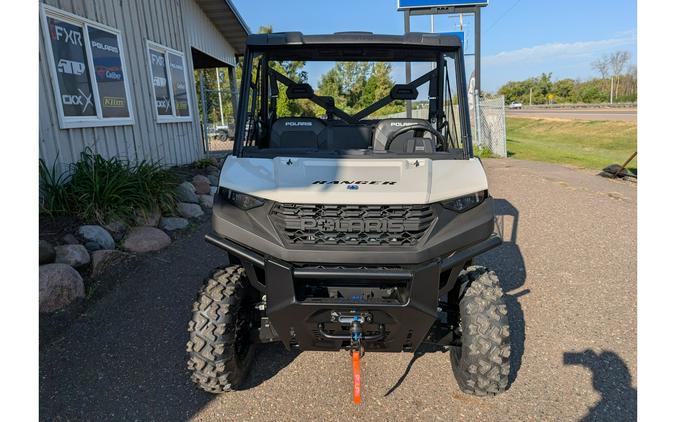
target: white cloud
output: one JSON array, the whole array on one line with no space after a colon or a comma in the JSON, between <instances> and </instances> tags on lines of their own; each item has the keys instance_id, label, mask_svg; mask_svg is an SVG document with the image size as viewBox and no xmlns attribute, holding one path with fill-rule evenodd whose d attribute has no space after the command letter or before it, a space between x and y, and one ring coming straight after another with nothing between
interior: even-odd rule
<instances>
[{"instance_id":1,"label":"white cloud","mask_svg":"<svg viewBox=\"0 0 675 422\"><path fill-rule=\"evenodd\" d=\"M630 34L634 36L613 38L603 40L572 42L574 43L549 43L515 50L505 51L492 55L483 57L483 63L488 66L493 65L524 64L528 64L544 62L551 60L568 59L591 57L600 53L608 51L619 46L634 45L636 41L634 34Z\"/></svg>"}]
</instances>

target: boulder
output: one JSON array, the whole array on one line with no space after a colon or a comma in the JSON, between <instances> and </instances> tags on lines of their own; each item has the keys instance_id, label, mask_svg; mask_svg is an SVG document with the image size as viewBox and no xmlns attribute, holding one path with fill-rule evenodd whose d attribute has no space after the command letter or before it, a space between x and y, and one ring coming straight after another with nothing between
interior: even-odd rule
<instances>
[{"instance_id":1,"label":"boulder","mask_svg":"<svg viewBox=\"0 0 675 422\"><path fill-rule=\"evenodd\" d=\"M192 203L198 203L198 198L195 192L195 187L189 182L183 182L177 187L176 194L176 198L178 201Z\"/></svg>"},{"instance_id":2,"label":"boulder","mask_svg":"<svg viewBox=\"0 0 675 422\"><path fill-rule=\"evenodd\" d=\"M80 241L72 234L65 234L61 239L62 242L67 245L75 245L80 244Z\"/></svg>"},{"instance_id":3,"label":"boulder","mask_svg":"<svg viewBox=\"0 0 675 422\"><path fill-rule=\"evenodd\" d=\"M196 218L201 217L204 213L202 209L198 204L188 203L181 203L183 202L177 204L177 208L176 209L179 214L183 217L188 218Z\"/></svg>"},{"instance_id":4,"label":"boulder","mask_svg":"<svg viewBox=\"0 0 675 422\"><path fill-rule=\"evenodd\" d=\"M84 245L61 245L55 247L55 262L69 265L76 268L86 265L90 263L90 258L89 253Z\"/></svg>"},{"instance_id":5,"label":"boulder","mask_svg":"<svg viewBox=\"0 0 675 422\"><path fill-rule=\"evenodd\" d=\"M90 250L107 249L115 249L115 241L109 232L101 226L95 225L85 225L78 228L78 233L85 241L85 247Z\"/></svg>"},{"instance_id":6,"label":"boulder","mask_svg":"<svg viewBox=\"0 0 675 422\"><path fill-rule=\"evenodd\" d=\"M84 244L85 248L90 252L95 251L103 249L102 248L98 243L89 241Z\"/></svg>"},{"instance_id":7,"label":"boulder","mask_svg":"<svg viewBox=\"0 0 675 422\"><path fill-rule=\"evenodd\" d=\"M105 225L104 227L111 235L115 241L121 241L125 234L128 229L128 225L124 221L118 220L114 220Z\"/></svg>"},{"instance_id":8,"label":"boulder","mask_svg":"<svg viewBox=\"0 0 675 422\"><path fill-rule=\"evenodd\" d=\"M219 179L217 176L211 175L207 175L208 179L211 186L218 186L219 184Z\"/></svg>"},{"instance_id":9,"label":"boulder","mask_svg":"<svg viewBox=\"0 0 675 422\"><path fill-rule=\"evenodd\" d=\"M94 251L91 255L91 273L92 277L96 277L101 274L104 270L110 266L120 262L128 255L124 252L117 250L113 249L111 250L100 250Z\"/></svg>"},{"instance_id":10,"label":"boulder","mask_svg":"<svg viewBox=\"0 0 675 422\"><path fill-rule=\"evenodd\" d=\"M218 167L209 165L211 166L209 166L206 167L207 174L217 176L220 174L220 170Z\"/></svg>"},{"instance_id":11,"label":"boulder","mask_svg":"<svg viewBox=\"0 0 675 422\"><path fill-rule=\"evenodd\" d=\"M134 221L136 225L141 226L145 226L156 227L159 223L161 216L161 212L158 207L151 211L135 210L135 216ZM108 249L113 249L111 248L105 248Z\"/></svg>"},{"instance_id":12,"label":"boulder","mask_svg":"<svg viewBox=\"0 0 675 422\"><path fill-rule=\"evenodd\" d=\"M68 265L61 263L53 263L51 264L43 265L39 267L39 313L45 313L52 312L61 309L71 303L76 299L85 297L84 283L81 276L75 269Z\"/></svg>"},{"instance_id":13,"label":"boulder","mask_svg":"<svg viewBox=\"0 0 675 422\"><path fill-rule=\"evenodd\" d=\"M210 195L215 195L218 190L218 187L216 186L212 186L210 190Z\"/></svg>"},{"instance_id":14,"label":"boulder","mask_svg":"<svg viewBox=\"0 0 675 422\"><path fill-rule=\"evenodd\" d=\"M201 175L197 175L192 178L192 183L195 188L195 194L208 194L210 191L210 187L211 185L209 179L206 177Z\"/></svg>"},{"instance_id":15,"label":"boulder","mask_svg":"<svg viewBox=\"0 0 675 422\"><path fill-rule=\"evenodd\" d=\"M130 229L122 244L122 247L127 250L132 252L141 253L160 250L170 245L171 241L168 235L163 231L155 227L143 226L138 226Z\"/></svg>"},{"instance_id":16,"label":"boulder","mask_svg":"<svg viewBox=\"0 0 675 422\"><path fill-rule=\"evenodd\" d=\"M164 230L167 231L181 230L186 228L189 224L189 221L187 219L179 217L163 217L160 221L159 227Z\"/></svg>"},{"instance_id":17,"label":"boulder","mask_svg":"<svg viewBox=\"0 0 675 422\"><path fill-rule=\"evenodd\" d=\"M43 240L39 240L39 264L41 265L50 263L54 261L55 257L55 251L53 245L47 241Z\"/></svg>"},{"instance_id":18,"label":"boulder","mask_svg":"<svg viewBox=\"0 0 675 422\"><path fill-rule=\"evenodd\" d=\"M199 195L199 201L201 206L205 208L209 209L213 208L214 197L210 195Z\"/></svg>"}]
</instances>

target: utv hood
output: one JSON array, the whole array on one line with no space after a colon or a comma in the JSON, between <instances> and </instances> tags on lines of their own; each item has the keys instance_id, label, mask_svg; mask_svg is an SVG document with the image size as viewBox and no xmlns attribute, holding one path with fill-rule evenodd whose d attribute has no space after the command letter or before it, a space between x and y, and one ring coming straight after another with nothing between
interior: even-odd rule
<instances>
[{"instance_id":1,"label":"utv hood","mask_svg":"<svg viewBox=\"0 0 675 422\"><path fill-rule=\"evenodd\" d=\"M469 194L487 189L487 180L479 159L460 160L416 158L335 159L288 157L264 158L242 158L228 156L223 166L220 177L220 187L225 188L281 203L334 204L426 204Z\"/></svg>"}]
</instances>

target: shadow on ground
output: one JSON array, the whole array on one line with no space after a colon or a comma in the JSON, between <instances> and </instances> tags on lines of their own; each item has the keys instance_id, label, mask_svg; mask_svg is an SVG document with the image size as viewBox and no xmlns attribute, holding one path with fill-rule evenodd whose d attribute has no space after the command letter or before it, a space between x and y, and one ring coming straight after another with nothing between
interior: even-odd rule
<instances>
[{"instance_id":1,"label":"shadow on ground","mask_svg":"<svg viewBox=\"0 0 675 422\"><path fill-rule=\"evenodd\" d=\"M586 422L597 421L634 421L637 417L637 390L632 387L632 378L627 365L619 355L611 351L603 351L599 354L589 349L582 352L567 352L563 354L563 364L581 366L591 370L593 387L601 396L600 400L596 403L580 421Z\"/></svg>"}]
</instances>

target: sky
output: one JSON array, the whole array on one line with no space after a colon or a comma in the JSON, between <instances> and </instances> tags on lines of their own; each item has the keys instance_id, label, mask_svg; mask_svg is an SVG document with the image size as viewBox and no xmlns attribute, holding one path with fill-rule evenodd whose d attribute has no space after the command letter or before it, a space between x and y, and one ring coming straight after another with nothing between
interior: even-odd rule
<instances>
[{"instance_id":1,"label":"sky","mask_svg":"<svg viewBox=\"0 0 675 422\"><path fill-rule=\"evenodd\" d=\"M481 22L482 91L495 92L503 84L511 80L520 80L552 71L554 80L566 78L588 79L597 75L590 65L594 60L614 51L625 50L631 54L631 63L636 63L637 45L637 0L569 0L565 1L519 0L490 0L488 6L482 9ZM272 25L275 32L300 31L306 34L332 33L339 31L368 31L387 34L403 34L403 12L397 12L397 0L232 0L253 33L262 25ZM437 15L434 20L436 32L459 31L458 17ZM470 15L463 19L467 53L473 53L474 22ZM428 16L412 17L411 31L429 32L432 19ZM473 70L473 56L466 56L466 66L469 73ZM400 78L400 73L395 69L395 80ZM316 75L310 70L310 83Z\"/></svg>"}]
</instances>

